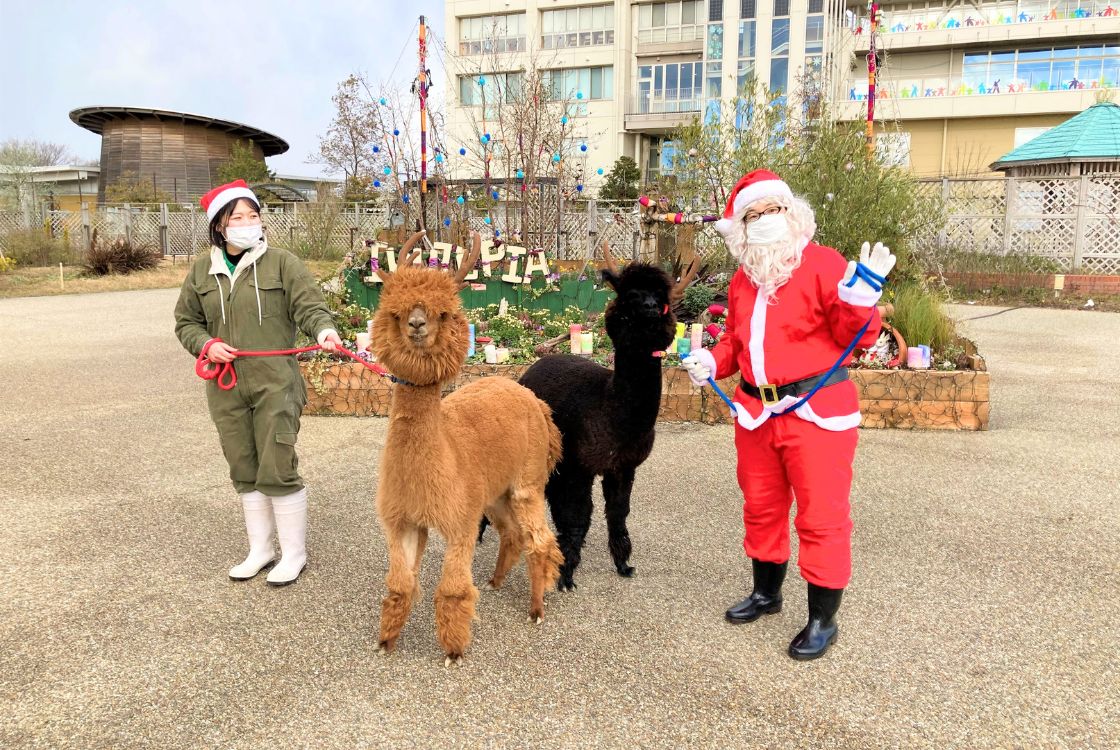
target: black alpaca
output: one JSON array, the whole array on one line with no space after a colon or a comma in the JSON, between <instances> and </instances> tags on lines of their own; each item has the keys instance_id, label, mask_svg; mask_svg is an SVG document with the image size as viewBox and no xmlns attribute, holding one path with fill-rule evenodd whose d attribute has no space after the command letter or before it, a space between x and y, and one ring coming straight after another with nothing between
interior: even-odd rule
<instances>
[{"instance_id":1,"label":"black alpaca","mask_svg":"<svg viewBox=\"0 0 1120 750\"><path fill-rule=\"evenodd\" d=\"M675 318L671 308L680 300L698 265L698 258L675 287L666 272L647 264L633 263L620 272L604 246L607 269L602 272L604 281L616 291L616 298L606 307L605 328L615 348L614 371L574 355L554 355L541 358L519 380L550 406L554 420L563 437L563 457L545 489L564 559L558 584L561 591L576 588L573 579L592 515L592 487L595 477L601 475L609 537L609 549L619 575L630 577L635 569L628 564L632 545L626 525L636 468L644 462L652 450L662 391L662 359L656 355L674 340Z\"/></svg>"}]
</instances>

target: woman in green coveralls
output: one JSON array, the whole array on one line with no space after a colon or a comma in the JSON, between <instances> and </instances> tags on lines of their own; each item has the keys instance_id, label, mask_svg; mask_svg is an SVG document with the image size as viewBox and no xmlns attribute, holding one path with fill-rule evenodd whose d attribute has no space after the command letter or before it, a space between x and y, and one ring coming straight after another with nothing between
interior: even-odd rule
<instances>
[{"instance_id":1,"label":"woman in green coveralls","mask_svg":"<svg viewBox=\"0 0 1120 750\"><path fill-rule=\"evenodd\" d=\"M209 341L208 358L217 363L235 362L237 382L233 390L220 390L216 379L206 383L207 401L230 471L230 477L241 498L249 542L248 557L229 571L231 580L249 580L276 560L271 537L275 530L282 556L266 577L270 585L285 585L296 581L306 563L307 491L297 469L296 443L306 392L296 359L291 356L238 358L238 350L269 350L294 348L297 328L316 339L326 352L342 345L320 290L303 263L288 251L268 247L264 238L257 198L243 180L214 188L200 200L210 222L211 251L197 260L184 282L175 312L177 338L196 358Z\"/></svg>"}]
</instances>

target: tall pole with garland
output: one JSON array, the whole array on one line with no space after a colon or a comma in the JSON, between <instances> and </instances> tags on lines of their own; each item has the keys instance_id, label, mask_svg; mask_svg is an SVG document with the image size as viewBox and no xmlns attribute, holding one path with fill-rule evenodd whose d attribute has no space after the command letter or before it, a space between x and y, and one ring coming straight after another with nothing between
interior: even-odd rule
<instances>
[{"instance_id":1,"label":"tall pole with garland","mask_svg":"<svg viewBox=\"0 0 1120 750\"><path fill-rule=\"evenodd\" d=\"M869 40L869 49L867 61L868 69L868 87L867 110L866 139L867 150L869 159L874 156L875 145L874 126L874 110L876 93L877 60L876 37L878 25L879 5L872 0L868 3L870 27Z\"/></svg>"},{"instance_id":2,"label":"tall pole with garland","mask_svg":"<svg viewBox=\"0 0 1120 750\"><path fill-rule=\"evenodd\" d=\"M420 223L422 229L426 227L427 166L427 97L429 84L426 63L427 41L425 16L421 15L419 19L419 42L418 46L419 64L419 72L417 89L419 101L420 139Z\"/></svg>"}]
</instances>

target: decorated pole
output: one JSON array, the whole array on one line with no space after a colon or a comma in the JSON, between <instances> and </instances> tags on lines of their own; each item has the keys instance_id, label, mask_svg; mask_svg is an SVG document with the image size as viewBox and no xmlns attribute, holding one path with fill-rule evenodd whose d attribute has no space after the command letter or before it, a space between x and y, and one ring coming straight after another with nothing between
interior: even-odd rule
<instances>
[{"instance_id":1,"label":"decorated pole","mask_svg":"<svg viewBox=\"0 0 1120 750\"><path fill-rule=\"evenodd\" d=\"M870 16L869 51L867 60L868 68L868 88L866 133L867 149L869 158L874 156L875 139L874 134L874 111L876 88L877 65L876 56L876 35L878 22L879 4L871 0L868 4Z\"/></svg>"},{"instance_id":2,"label":"decorated pole","mask_svg":"<svg viewBox=\"0 0 1120 750\"><path fill-rule=\"evenodd\" d=\"M426 226L427 161L427 101L428 81L426 65L426 27L425 16L421 15L419 19L419 42L418 46L419 62L418 94L419 100L420 135L420 219L422 228Z\"/></svg>"}]
</instances>

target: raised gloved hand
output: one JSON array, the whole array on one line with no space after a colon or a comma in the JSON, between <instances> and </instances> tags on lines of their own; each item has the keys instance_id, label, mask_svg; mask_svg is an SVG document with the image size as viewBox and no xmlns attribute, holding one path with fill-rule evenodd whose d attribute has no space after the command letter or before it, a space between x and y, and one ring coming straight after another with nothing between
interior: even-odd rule
<instances>
[{"instance_id":1,"label":"raised gloved hand","mask_svg":"<svg viewBox=\"0 0 1120 750\"><path fill-rule=\"evenodd\" d=\"M852 304L864 306L872 306L879 300L887 276L894 267L897 259L884 244L876 243L873 249L866 241L861 248L859 261L850 261L839 285L839 292L841 299Z\"/></svg>"},{"instance_id":2,"label":"raised gloved hand","mask_svg":"<svg viewBox=\"0 0 1120 750\"><path fill-rule=\"evenodd\" d=\"M707 349L696 349L683 359L681 365L687 372L693 385L700 386L706 385L709 377L714 377L717 368L714 356Z\"/></svg>"}]
</instances>

